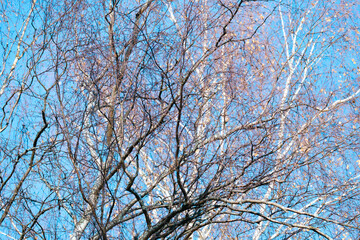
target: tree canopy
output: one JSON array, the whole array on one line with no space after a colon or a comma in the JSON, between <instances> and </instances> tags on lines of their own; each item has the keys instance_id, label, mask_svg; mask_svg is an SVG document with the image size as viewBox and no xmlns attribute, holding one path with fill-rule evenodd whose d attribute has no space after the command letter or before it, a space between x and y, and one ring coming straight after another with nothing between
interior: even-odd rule
<instances>
[{"instance_id":1,"label":"tree canopy","mask_svg":"<svg viewBox=\"0 0 360 240\"><path fill-rule=\"evenodd\" d=\"M357 0L271 1L243 0L190 0L176 1L164 0L108 1L86 0L34 0L4 1L0 5L0 235L9 239L252 239L360 239L359 109L360 105L359 4Z\"/></svg>"}]
</instances>

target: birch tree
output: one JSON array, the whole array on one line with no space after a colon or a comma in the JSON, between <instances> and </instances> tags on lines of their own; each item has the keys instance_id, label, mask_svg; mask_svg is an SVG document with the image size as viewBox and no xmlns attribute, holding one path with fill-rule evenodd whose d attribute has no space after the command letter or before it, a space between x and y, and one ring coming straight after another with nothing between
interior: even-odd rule
<instances>
[{"instance_id":1,"label":"birch tree","mask_svg":"<svg viewBox=\"0 0 360 240\"><path fill-rule=\"evenodd\" d=\"M2 55L0 102L2 109L0 127L0 234L10 239L297 239L359 239L359 105L359 31L356 17L358 5L355 1L220 1L216 0L192 1L160 1L150 0L128 1L109 0L99 1L38 1L21 3L2 3L1 29L8 29L1 37Z\"/></svg>"}]
</instances>

